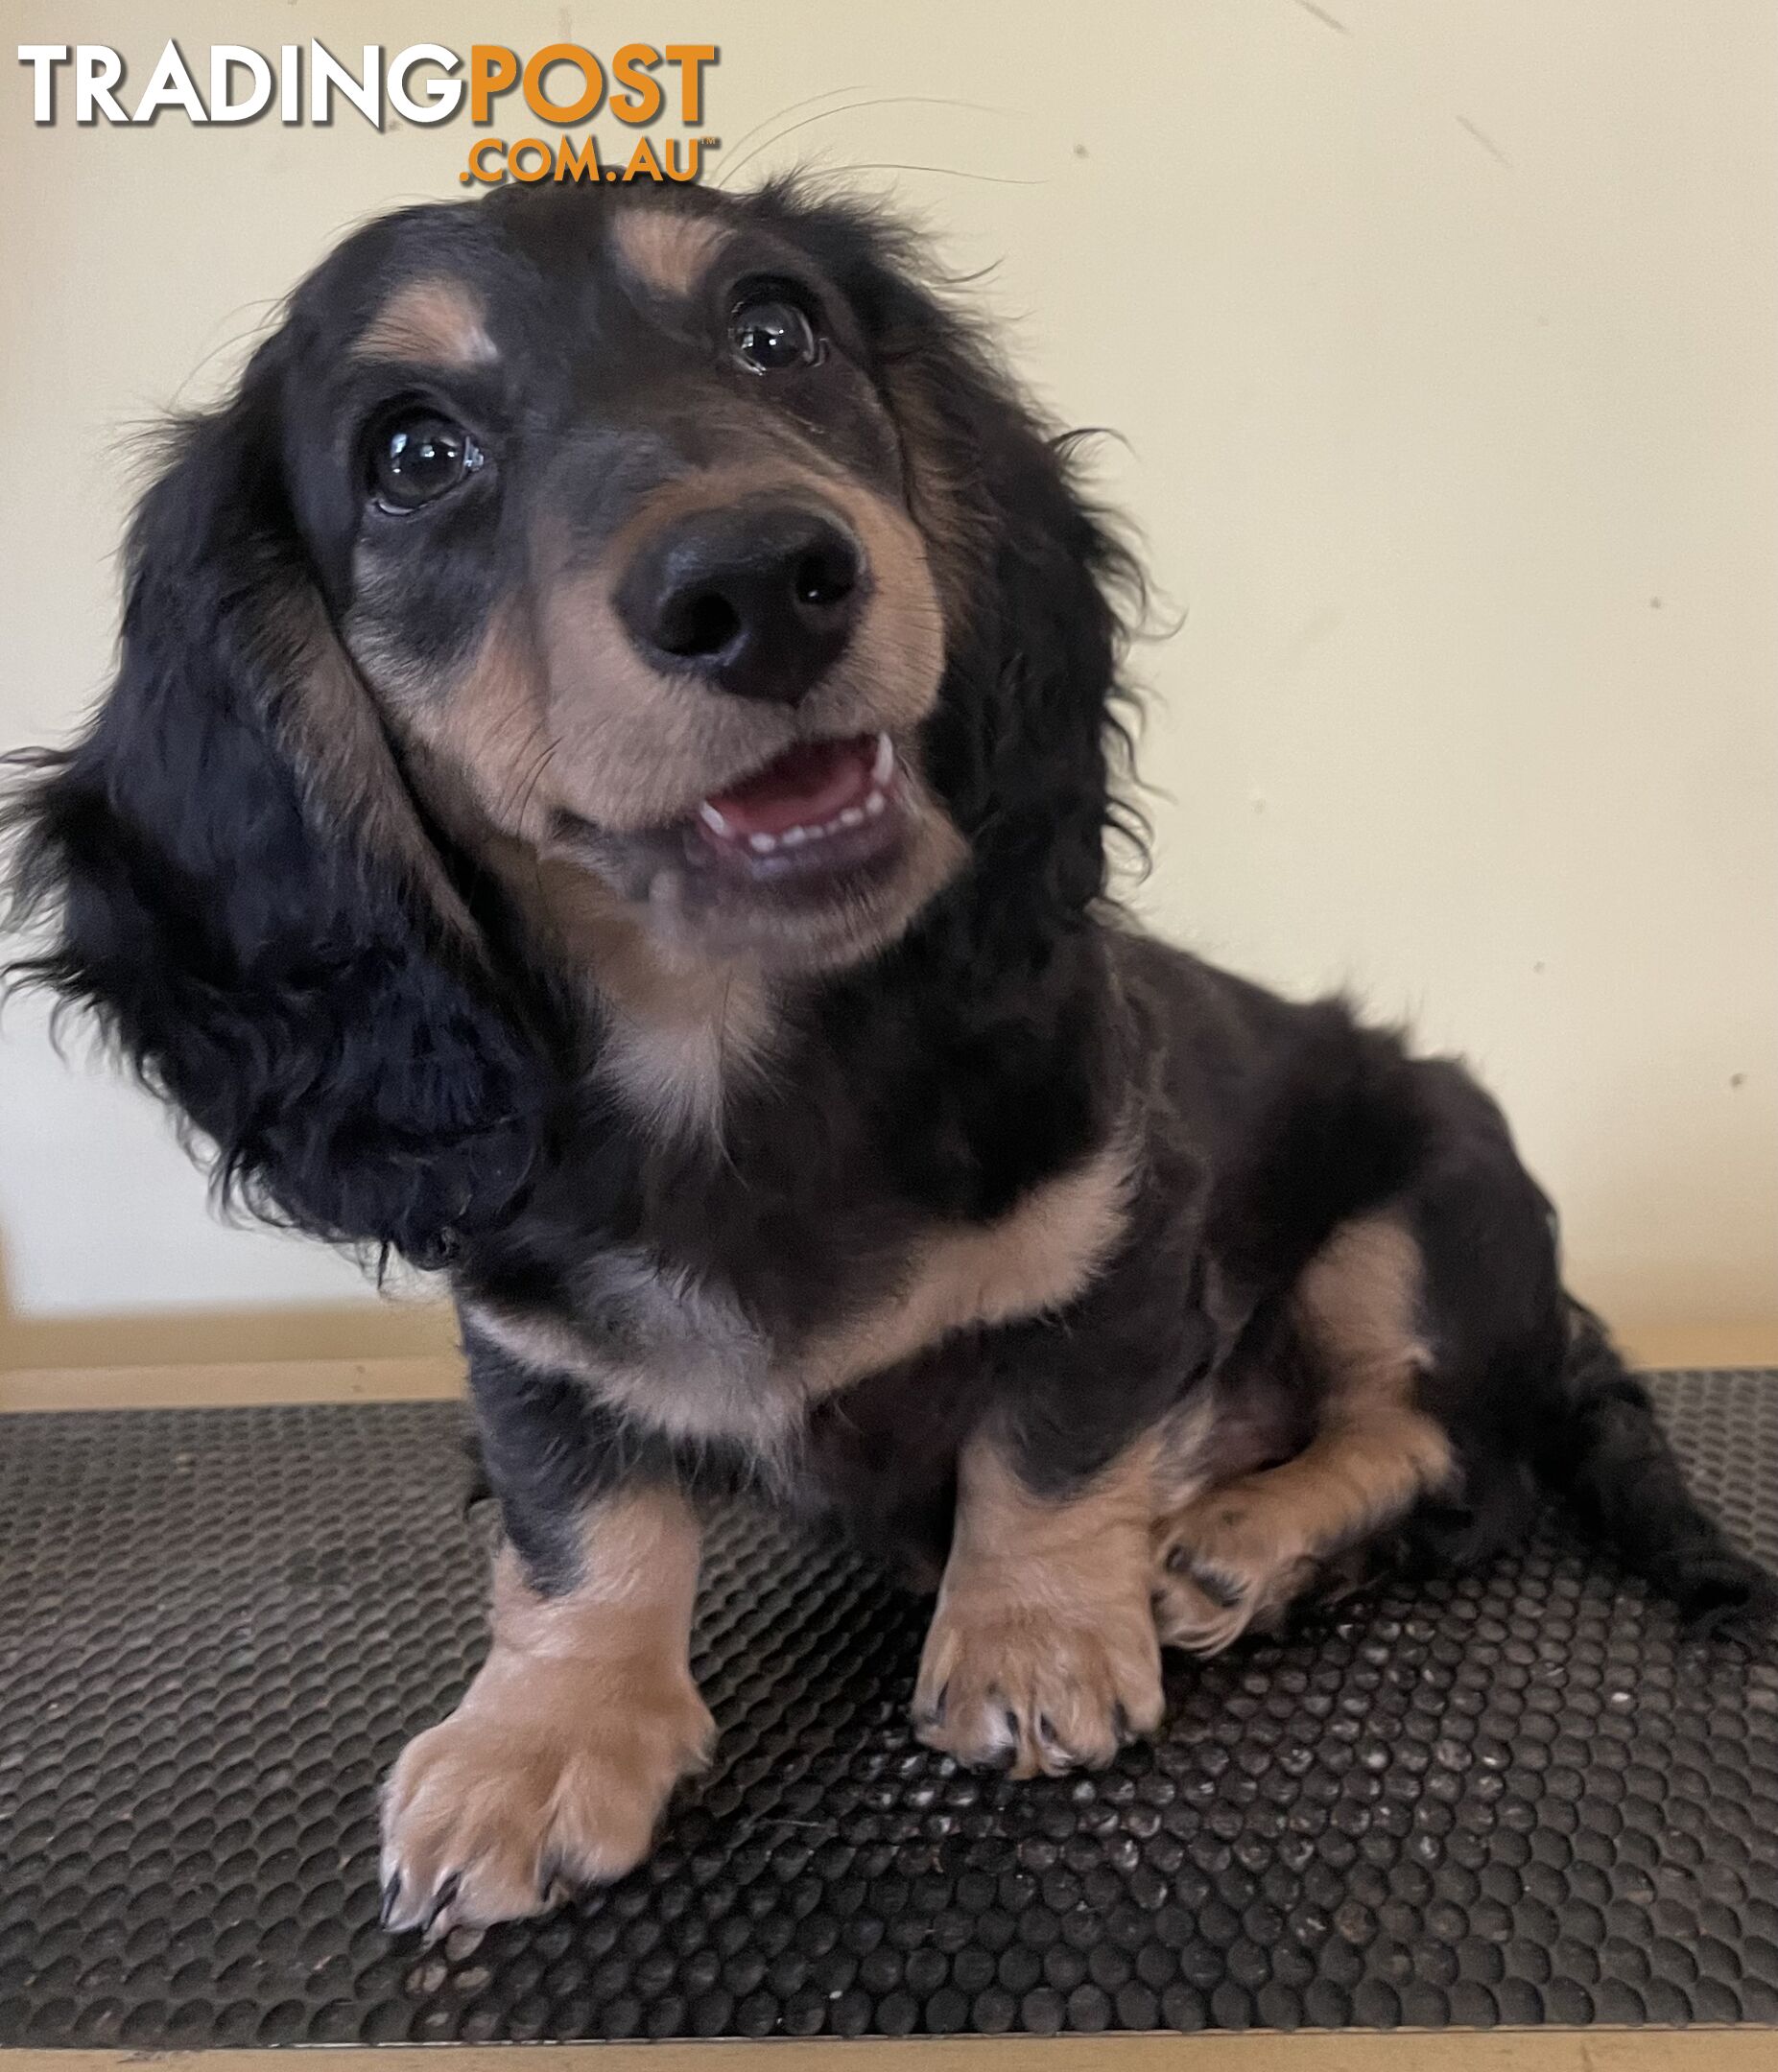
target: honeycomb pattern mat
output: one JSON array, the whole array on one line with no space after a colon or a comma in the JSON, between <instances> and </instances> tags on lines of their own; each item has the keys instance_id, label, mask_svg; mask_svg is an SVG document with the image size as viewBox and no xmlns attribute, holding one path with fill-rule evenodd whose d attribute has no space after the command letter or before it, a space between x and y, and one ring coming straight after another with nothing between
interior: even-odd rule
<instances>
[{"instance_id":1,"label":"honeycomb pattern mat","mask_svg":"<svg viewBox=\"0 0 1778 2072\"><path fill-rule=\"evenodd\" d=\"M718 2036L834 2036L1325 2026L1778 2022L1778 1645L1681 1642L1668 1613L1553 1528L1485 1574L1369 1599L1284 1642L1252 1642L1212 1665L1173 1664L1170 1730L1103 1776L1022 1784L966 1776L912 1742L904 1721L923 1613L859 1560L737 1511L714 1528L694 1653L723 1734L715 1771L673 1810L657 1855L628 1880L543 1922L452 1935L435 1949L378 1931L374 1790L405 1737L447 1710L483 1649L484 1528L463 1519L458 1409L411 1403L6 1417L0 1421L0 2043L130 2047ZM1694 1473L1742 1541L1778 1560L1778 1373L1663 1377L1659 1400Z\"/></svg>"}]
</instances>

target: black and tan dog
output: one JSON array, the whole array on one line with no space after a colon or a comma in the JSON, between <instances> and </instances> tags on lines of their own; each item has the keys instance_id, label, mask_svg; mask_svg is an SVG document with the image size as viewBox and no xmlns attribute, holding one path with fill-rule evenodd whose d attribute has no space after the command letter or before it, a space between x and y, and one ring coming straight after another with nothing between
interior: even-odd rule
<instances>
[{"instance_id":1,"label":"black and tan dog","mask_svg":"<svg viewBox=\"0 0 1778 2072\"><path fill-rule=\"evenodd\" d=\"M712 1723L687 1670L700 1486L737 1480L852 1522L938 1586L913 1711L920 1737L962 1761L1049 1772L1102 1762L1161 1720L1160 1645L1215 1650L1365 1553L1473 1561L1518 1535L1544 1489L1566 1493L1611 1545L1697 1616L1744 1609L1764 1586L1688 1498L1642 1392L1559 1283L1553 1220L1491 1102L1453 1063L1417 1061L1334 1003L1291 1005L1126 928L1104 903L1125 558L969 323L914 277L906 242L858 209L777 187L759 195L529 190L394 216L353 236L302 286L225 408L182 425L134 525L119 680L83 740L38 762L20 799L19 890L53 931L31 973L99 1011L126 1056L220 1148L220 1176L264 1214L449 1271L502 1516L490 1656L456 1712L407 1749L385 1794L387 1919L433 1927L526 1914L637 1862L673 1784L706 1754Z\"/></svg>"}]
</instances>

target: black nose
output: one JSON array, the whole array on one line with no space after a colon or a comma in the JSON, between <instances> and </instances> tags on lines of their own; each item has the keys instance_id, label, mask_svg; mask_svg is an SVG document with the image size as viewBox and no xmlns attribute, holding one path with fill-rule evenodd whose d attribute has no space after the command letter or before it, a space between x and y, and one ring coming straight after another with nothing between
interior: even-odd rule
<instances>
[{"instance_id":1,"label":"black nose","mask_svg":"<svg viewBox=\"0 0 1778 2072\"><path fill-rule=\"evenodd\" d=\"M617 607L633 640L651 662L694 672L733 695L796 704L842 654L865 596L865 566L860 545L834 518L814 510L772 502L692 513L664 527L638 553L617 590Z\"/></svg>"}]
</instances>

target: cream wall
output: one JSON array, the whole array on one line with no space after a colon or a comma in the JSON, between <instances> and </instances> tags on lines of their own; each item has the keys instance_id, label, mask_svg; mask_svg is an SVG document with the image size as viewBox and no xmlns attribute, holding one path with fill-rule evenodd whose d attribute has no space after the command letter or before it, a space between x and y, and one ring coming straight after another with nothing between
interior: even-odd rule
<instances>
[{"instance_id":1,"label":"cream wall","mask_svg":"<svg viewBox=\"0 0 1778 2072\"><path fill-rule=\"evenodd\" d=\"M1137 520L1182 632L1140 656L1153 696L1142 765L1157 792L1158 867L1142 899L1157 926L1249 971L1299 990L1341 981L1474 1059L1514 1113L1529 1158L1564 1205L1576 1282L1631 1325L1778 1321L1778 395L1772 382L1778 294L1778 9L1762 0L1141 0L1111 6L626 0L606 8L473 4L14 4L7 40L117 43L142 79L162 42L383 41L718 40L708 128L731 142L778 110L807 125L754 163L945 167L860 176L923 210L955 267L983 268L1019 361L1062 418L1118 427L1103 477ZM2 497L0 744L59 734L105 678L114 614L112 553L129 495L118 437L169 403L211 395L275 298L349 224L393 201L456 195L468 124L374 133L347 110L332 129L33 129L23 70L0 84ZM36 1017L14 1009L0 1060L0 1224L12 1306L28 1315L339 1299L360 1283L319 1248L213 1225L198 1180L139 1095L54 1060Z\"/></svg>"}]
</instances>

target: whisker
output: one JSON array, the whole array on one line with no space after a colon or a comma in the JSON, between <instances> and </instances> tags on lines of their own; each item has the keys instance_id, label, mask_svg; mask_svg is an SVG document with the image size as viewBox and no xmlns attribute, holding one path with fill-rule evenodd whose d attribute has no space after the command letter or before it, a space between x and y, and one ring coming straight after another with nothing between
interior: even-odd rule
<instances>
[{"instance_id":1,"label":"whisker","mask_svg":"<svg viewBox=\"0 0 1778 2072\"><path fill-rule=\"evenodd\" d=\"M724 1168L735 1178L741 1176L728 1138L726 1127L726 1098L728 1080L728 1018L730 999L734 980L732 972L725 977L719 1013L717 1038L718 1060L719 1111L715 1139L716 1150Z\"/></svg>"},{"instance_id":2,"label":"whisker","mask_svg":"<svg viewBox=\"0 0 1778 2072\"><path fill-rule=\"evenodd\" d=\"M739 152L756 136L785 117L819 102L837 99L865 89L862 82L804 97L779 109L754 125L738 139L731 148L731 152ZM725 168L713 184L721 186L727 173Z\"/></svg>"},{"instance_id":3,"label":"whisker","mask_svg":"<svg viewBox=\"0 0 1778 2072\"><path fill-rule=\"evenodd\" d=\"M814 124L836 117L886 106L932 106L1007 117L1011 111L1000 107L951 97L909 94L876 97L819 111L783 129L724 167L723 179L736 173L763 152L774 147L790 135Z\"/></svg>"},{"instance_id":4,"label":"whisker","mask_svg":"<svg viewBox=\"0 0 1778 2072\"><path fill-rule=\"evenodd\" d=\"M908 162L878 161L847 164L843 170L852 173L866 173L880 171L907 172L936 174L982 183L1033 187L1051 184L1047 178L1029 178L989 175L948 166Z\"/></svg>"},{"instance_id":5,"label":"whisker","mask_svg":"<svg viewBox=\"0 0 1778 2072\"><path fill-rule=\"evenodd\" d=\"M282 297L264 297L244 303L228 313L227 320L252 313L251 320L246 327L218 341L198 362L179 384L174 394L170 408L177 412L187 409L186 396L219 358L233 351L247 341L265 335L283 305Z\"/></svg>"},{"instance_id":6,"label":"whisker","mask_svg":"<svg viewBox=\"0 0 1778 2072\"><path fill-rule=\"evenodd\" d=\"M550 741L532 766L521 796L517 801L514 821L521 826L536 788L545 770L561 744L557 737Z\"/></svg>"}]
</instances>

